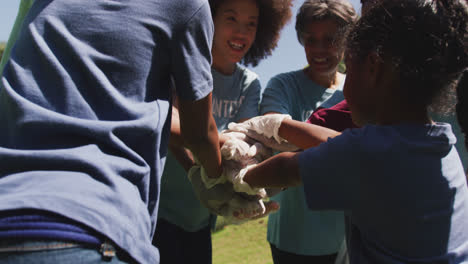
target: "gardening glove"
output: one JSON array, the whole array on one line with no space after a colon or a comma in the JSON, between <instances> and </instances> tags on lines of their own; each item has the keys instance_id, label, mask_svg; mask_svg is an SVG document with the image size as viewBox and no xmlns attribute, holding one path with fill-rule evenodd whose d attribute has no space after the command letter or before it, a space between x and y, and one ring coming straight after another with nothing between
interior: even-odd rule
<instances>
[{"instance_id":1,"label":"gardening glove","mask_svg":"<svg viewBox=\"0 0 468 264\"><path fill-rule=\"evenodd\" d=\"M201 203L203 205L213 213L217 215L228 216L231 210L229 208L229 203L233 198L235 192L234 191L232 183L226 181L212 185L211 184L209 189L203 178L207 178L206 173L202 167L197 164L190 169L188 173L188 177L192 184L192 188L195 194Z\"/></svg>"},{"instance_id":2,"label":"gardening glove","mask_svg":"<svg viewBox=\"0 0 468 264\"><path fill-rule=\"evenodd\" d=\"M223 130L220 134L229 138L232 138L241 140L245 142L250 145L253 145L256 141L251 138L248 137L245 133L234 131L227 130Z\"/></svg>"},{"instance_id":3,"label":"gardening glove","mask_svg":"<svg viewBox=\"0 0 468 264\"><path fill-rule=\"evenodd\" d=\"M279 127L281 126L281 122L285 119L290 119L289 115L272 114L268 115L255 117L246 121L242 123L228 123L228 131L233 132L240 132L244 133L249 138L253 139L258 142L262 143L265 147L270 148L274 150L281 151L295 151L299 149L298 147L281 138L278 134Z\"/></svg>"},{"instance_id":4,"label":"gardening glove","mask_svg":"<svg viewBox=\"0 0 468 264\"><path fill-rule=\"evenodd\" d=\"M256 195L262 198L264 198L267 196L266 192L264 188L254 188L252 187L246 182L243 179L248 170L252 169L254 167L258 165L256 164L251 164L239 170L237 170L227 173L226 174L229 181L232 182L235 191L238 192L245 193L251 195Z\"/></svg>"},{"instance_id":5,"label":"gardening glove","mask_svg":"<svg viewBox=\"0 0 468 264\"><path fill-rule=\"evenodd\" d=\"M229 130L234 131L241 132L246 134L250 130L262 135L268 138L273 138L279 143L286 141L281 138L278 134L279 129L283 120L286 119L291 119L291 116L286 114L270 114L268 115L254 117L243 122L244 123L239 123L232 125L230 125L234 123L230 123L228 126Z\"/></svg>"},{"instance_id":6,"label":"gardening glove","mask_svg":"<svg viewBox=\"0 0 468 264\"><path fill-rule=\"evenodd\" d=\"M200 173L201 181L204 183L205 187L205 188L209 189L218 184L223 184L228 181L227 180L225 176L224 178L223 175L220 175L220 176L216 178L212 178L208 177L204 168L199 165L200 163L195 155L193 156L196 166L200 167ZM190 180L190 172L188 175Z\"/></svg>"},{"instance_id":7,"label":"gardening glove","mask_svg":"<svg viewBox=\"0 0 468 264\"><path fill-rule=\"evenodd\" d=\"M247 221L258 219L264 217L273 212L276 212L280 207L278 203L274 201L270 201L256 200L259 198L256 196L251 196L244 194L237 194L236 192L235 199L230 202L230 207L234 211L229 215L233 216L226 219L230 224L239 224L243 223ZM247 205L245 203L250 200ZM242 209L235 209L240 207Z\"/></svg>"}]
</instances>

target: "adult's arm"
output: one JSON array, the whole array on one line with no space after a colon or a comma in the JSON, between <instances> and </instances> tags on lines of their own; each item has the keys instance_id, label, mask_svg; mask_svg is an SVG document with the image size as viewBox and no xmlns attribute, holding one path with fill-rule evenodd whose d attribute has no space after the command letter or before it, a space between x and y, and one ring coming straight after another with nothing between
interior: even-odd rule
<instances>
[{"instance_id":1,"label":"adult's arm","mask_svg":"<svg viewBox=\"0 0 468 264\"><path fill-rule=\"evenodd\" d=\"M197 101L185 100L179 97L179 110L180 130L183 140L183 145L187 147L194 155L207 172L208 177L215 178L220 176L222 171L221 164L221 158L219 146L218 132L215 121L212 115L212 95L210 92L207 96Z\"/></svg>"}]
</instances>

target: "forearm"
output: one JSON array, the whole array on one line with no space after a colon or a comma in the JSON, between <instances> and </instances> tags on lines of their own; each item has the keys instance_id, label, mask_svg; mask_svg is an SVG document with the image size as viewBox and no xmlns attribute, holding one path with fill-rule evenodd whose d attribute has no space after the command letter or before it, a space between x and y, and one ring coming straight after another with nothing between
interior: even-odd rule
<instances>
[{"instance_id":1,"label":"forearm","mask_svg":"<svg viewBox=\"0 0 468 264\"><path fill-rule=\"evenodd\" d=\"M221 164L221 158L219 146L218 131L211 110L211 94L200 100L195 102L180 100L179 103L179 111L180 129L184 144L190 150L207 172L207 175L212 178L219 177L222 171Z\"/></svg>"},{"instance_id":2,"label":"forearm","mask_svg":"<svg viewBox=\"0 0 468 264\"><path fill-rule=\"evenodd\" d=\"M341 134L340 132L320 126L294 120L287 119L282 122L278 132L279 136L286 140L290 143L302 149L306 149L311 147L315 147L322 143L327 141L328 138L332 138L337 136Z\"/></svg>"},{"instance_id":3,"label":"forearm","mask_svg":"<svg viewBox=\"0 0 468 264\"><path fill-rule=\"evenodd\" d=\"M175 158L187 172L189 171L191 167L195 165L195 164L192 153L187 149L178 146L170 145L169 148L171 152Z\"/></svg>"},{"instance_id":4,"label":"forearm","mask_svg":"<svg viewBox=\"0 0 468 264\"><path fill-rule=\"evenodd\" d=\"M255 167L251 168L245 175L243 180L249 184L252 188L259 188L263 187L268 188L277 188L297 186L301 184L301 180L299 172L299 164L298 159L299 153L289 152L283 152L268 159L260 163Z\"/></svg>"},{"instance_id":5,"label":"forearm","mask_svg":"<svg viewBox=\"0 0 468 264\"><path fill-rule=\"evenodd\" d=\"M175 147L182 148L184 143L184 141L181 133L179 116L179 112L176 106L172 107L171 128L169 144L170 147Z\"/></svg>"}]
</instances>

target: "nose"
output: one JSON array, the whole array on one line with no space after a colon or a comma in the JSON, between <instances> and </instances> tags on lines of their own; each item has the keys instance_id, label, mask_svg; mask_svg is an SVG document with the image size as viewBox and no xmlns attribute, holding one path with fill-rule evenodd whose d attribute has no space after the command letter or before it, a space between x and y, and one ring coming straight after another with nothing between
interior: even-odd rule
<instances>
[{"instance_id":1,"label":"nose","mask_svg":"<svg viewBox=\"0 0 468 264\"><path fill-rule=\"evenodd\" d=\"M235 33L243 36L247 35L249 33L249 29L248 25L246 25L238 24L235 29Z\"/></svg>"}]
</instances>

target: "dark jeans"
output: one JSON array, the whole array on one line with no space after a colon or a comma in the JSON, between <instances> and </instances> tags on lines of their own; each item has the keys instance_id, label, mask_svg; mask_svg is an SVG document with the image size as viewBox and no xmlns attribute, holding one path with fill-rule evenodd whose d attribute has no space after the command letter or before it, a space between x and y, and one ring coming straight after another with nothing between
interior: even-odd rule
<instances>
[{"instance_id":1,"label":"dark jeans","mask_svg":"<svg viewBox=\"0 0 468 264\"><path fill-rule=\"evenodd\" d=\"M57 241L35 241L31 240L21 241L13 241L6 239L0 242L0 263L5 264L27 264L32 263L39 264L62 263L91 264L102 264L100 263L112 264L135 263L125 254L120 255L118 251L114 257L104 257L98 248L93 248L67 242Z\"/></svg>"},{"instance_id":2,"label":"dark jeans","mask_svg":"<svg viewBox=\"0 0 468 264\"><path fill-rule=\"evenodd\" d=\"M316 256L300 255L283 251L277 248L272 244L270 243L271 252L274 264L293 264L291 263L298 264L334 264L337 254L326 255Z\"/></svg>"},{"instance_id":3,"label":"dark jeans","mask_svg":"<svg viewBox=\"0 0 468 264\"><path fill-rule=\"evenodd\" d=\"M162 219L158 219L156 230L153 241L153 244L159 249L160 255L160 264L185 264L189 263L212 264L212 254L211 233L210 226L205 227L199 231L191 232L186 231L177 226L170 223Z\"/></svg>"}]
</instances>

